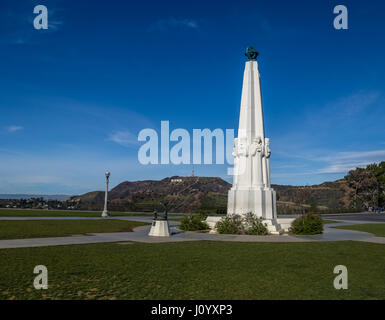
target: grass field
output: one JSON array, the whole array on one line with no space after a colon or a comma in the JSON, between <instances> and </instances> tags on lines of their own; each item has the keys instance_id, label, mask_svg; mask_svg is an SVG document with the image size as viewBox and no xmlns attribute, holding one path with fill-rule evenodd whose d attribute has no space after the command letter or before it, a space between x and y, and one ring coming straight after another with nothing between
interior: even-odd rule
<instances>
[{"instance_id":1,"label":"grass field","mask_svg":"<svg viewBox=\"0 0 385 320\"><path fill-rule=\"evenodd\" d=\"M360 231L371 233L379 237L385 237L385 223L380 223L376 224L360 224L347 226L335 227L336 228L340 229L344 229Z\"/></svg>"},{"instance_id":2,"label":"grass field","mask_svg":"<svg viewBox=\"0 0 385 320\"><path fill-rule=\"evenodd\" d=\"M7 217L7 216L18 217L29 217L27 216L34 217L101 217L101 211L82 211L60 210L48 210L12 209L0 209L0 216ZM153 213L143 212L108 212L112 216L153 216ZM181 215L179 214L172 214L172 212L169 216Z\"/></svg>"},{"instance_id":3,"label":"grass field","mask_svg":"<svg viewBox=\"0 0 385 320\"><path fill-rule=\"evenodd\" d=\"M331 220L323 219L323 223L325 224L338 223L339 223L339 221Z\"/></svg>"},{"instance_id":4,"label":"grass field","mask_svg":"<svg viewBox=\"0 0 385 320\"><path fill-rule=\"evenodd\" d=\"M117 220L31 220L29 221L0 221L0 239L10 239L31 238L46 237L67 236L77 234L108 232L123 232L132 231L132 229L138 226L145 225L145 223L140 222Z\"/></svg>"},{"instance_id":5,"label":"grass field","mask_svg":"<svg viewBox=\"0 0 385 320\"><path fill-rule=\"evenodd\" d=\"M115 243L15 249L0 249L0 299L250 299L385 299L385 246L381 244L354 242L307 243L245 243L223 242L193 242L150 244L138 243L121 244ZM343 264L348 268L349 290L337 290L333 288L334 266ZM33 270L36 265L45 265L48 269L49 290L34 290L33 285L34 276Z\"/></svg>"}]
</instances>

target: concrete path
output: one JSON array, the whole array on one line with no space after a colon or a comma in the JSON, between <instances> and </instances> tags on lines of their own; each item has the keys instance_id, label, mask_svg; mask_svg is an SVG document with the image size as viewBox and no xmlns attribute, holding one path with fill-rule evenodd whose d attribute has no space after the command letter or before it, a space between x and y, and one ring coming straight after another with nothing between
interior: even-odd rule
<instances>
[{"instance_id":1,"label":"concrete path","mask_svg":"<svg viewBox=\"0 0 385 320\"><path fill-rule=\"evenodd\" d=\"M348 221L360 221L360 224L361 223L381 222L385 223L385 213L377 214L379 213L354 213L350 214L333 214L323 215L324 219Z\"/></svg>"},{"instance_id":2,"label":"concrete path","mask_svg":"<svg viewBox=\"0 0 385 320\"><path fill-rule=\"evenodd\" d=\"M78 244L107 243L111 242L132 241L136 242L153 243L191 241L200 241L204 240L215 241L257 242L296 242L315 241L311 239L305 239L289 236L263 236L233 235L218 235L206 233L192 232L183 232L176 229L178 222L169 221L170 226L170 230L172 234L170 237L152 237L148 236L150 226L143 226L135 228L133 232L96 233L84 235L77 235L65 237L38 238L26 239L0 240L0 249L11 248L37 247L46 246L52 246Z\"/></svg>"},{"instance_id":3,"label":"concrete path","mask_svg":"<svg viewBox=\"0 0 385 320\"><path fill-rule=\"evenodd\" d=\"M322 235L306 236L293 236L289 235L275 236L271 235L265 236L235 235L223 235L194 232L184 232L177 229L179 222L169 221L172 236L163 238L161 237L151 237L147 235L151 226L143 226L135 228L133 232L96 233L84 235L78 235L63 237L40 238L7 240L0 240L0 249L64 245L102 243L115 242L125 242L129 241L149 243L175 242L186 241L224 241L247 242L283 242L287 243L292 242L308 242L331 241L342 241L351 240L385 244L385 237L376 237L372 234L364 232L331 228L334 226L340 226L367 223L380 223L369 221L347 221L341 220L341 223L325 224L325 231ZM150 222L152 217L145 217L113 217L108 219L113 219ZM5 219L3 216L0 220L49 220L48 216L43 219L40 217L31 218L27 217L12 217L15 219ZM73 220L96 219L102 219L91 217L84 218L78 217L68 217L66 219L55 217L55 220Z\"/></svg>"},{"instance_id":4,"label":"concrete path","mask_svg":"<svg viewBox=\"0 0 385 320\"><path fill-rule=\"evenodd\" d=\"M373 219L361 220L346 220L334 219L340 221L337 223L329 224L325 225L325 230L333 233L337 231L340 237L342 233L347 231L349 233L348 237L352 239L346 239L348 240L352 240L366 242L385 244L385 237L377 237L373 234L359 231L349 230L331 228L329 227L345 226L361 224L380 224L385 222L382 218L370 217ZM353 239L353 233L355 233L355 239Z\"/></svg>"}]
</instances>

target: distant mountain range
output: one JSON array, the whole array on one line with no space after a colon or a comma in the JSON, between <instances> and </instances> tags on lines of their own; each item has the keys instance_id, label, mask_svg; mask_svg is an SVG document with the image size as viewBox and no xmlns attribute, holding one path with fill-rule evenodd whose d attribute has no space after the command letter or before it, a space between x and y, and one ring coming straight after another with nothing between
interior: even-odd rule
<instances>
[{"instance_id":1,"label":"distant mountain range","mask_svg":"<svg viewBox=\"0 0 385 320\"><path fill-rule=\"evenodd\" d=\"M49 195L31 194L0 194L0 199L23 199L38 198L42 198L45 200L65 200L72 196L68 195Z\"/></svg>"},{"instance_id":2,"label":"distant mountain range","mask_svg":"<svg viewBox=\"0 0 385 320\"><path fill-rule=\"evenodd\" d=\"M158 180L150 180L130 182L126 181L119 184L109 192L109 209L113 211L144 211L163 210L162 202L166 204L170 212L182 212L225 213L227 205L227 194L232 185L218 177L180 177L176 176ZM349 207L349 189L345 180L343 179L333 182L326 182L319 185L307 186L293 186L275 185L271 186L277 191L278 207L278 213L298 213L311 206L317 205L321 210L340 209ZM104 191L94 191L78 196L74 196L70 198L77 201L76 208L84 210L101 210L104 202Z\"/></svg>"},{"instance_id":3,"label":"distant mountain range","mask_svg":"<svg viewBox=\"0 0 385 320\"><path fill-rule=\"evenodd\" d=\"M228 182L216 177L169 177L159 181L155 180L150 180L130 182L126 181L121 183L112 189L109 193L109 206L110 210L119 211L153 211L155 207L159 211L164 208L160 203L165 203L171 212L190 212L200 210L220 210L225 211L227 203L227 192L231 186ZM77 209L98 210L102 208L104 200L104 191L93 191L80 196L70 197L74 200L78 200Z\"/></svg>"}]
</instances>

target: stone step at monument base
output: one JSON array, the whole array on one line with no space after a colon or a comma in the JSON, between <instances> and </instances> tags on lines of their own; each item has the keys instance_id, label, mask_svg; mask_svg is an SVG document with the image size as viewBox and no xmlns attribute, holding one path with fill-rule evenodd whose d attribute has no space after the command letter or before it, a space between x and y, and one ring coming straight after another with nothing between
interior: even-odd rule
<instances>
[{"instance_id":1,"label":"stone step at monument base","mask_svg":"<svg viewBox=\"0 0 385 320\"><path fill-rule=\"evenodd\" d=\"M280 226L282 225L278 224L276 220L263 220L262 222L266 225L267 231L268 229L269 234L274 235L280 235L284 233L286 231Z\"/></svg>"},{"instance_id":2,"label":"stone step at monument base","mask_svg":"<svg viewBox=\"0 0 385 320\"><path fill-rule=\"evenodd\" d=\"M211 231L215 231L215 227L216 223L222 219L222 217L214 216L209 216L206 218L206 222L209 226L211 230L210 233L216 233Z\"/></svg>"},{"instance_id":3,"label":"stone step at monument base","mask_svg":"<svg viewBox=\"0 0 385 320\"><path fill-rule=\"evenodd\" d=\"M289 230L293 221L296 219L292 218L278 218L276 219L277 225L278 223L283 231L284 229L284 232L289 232Z\"/></svg>"}]
</instances>

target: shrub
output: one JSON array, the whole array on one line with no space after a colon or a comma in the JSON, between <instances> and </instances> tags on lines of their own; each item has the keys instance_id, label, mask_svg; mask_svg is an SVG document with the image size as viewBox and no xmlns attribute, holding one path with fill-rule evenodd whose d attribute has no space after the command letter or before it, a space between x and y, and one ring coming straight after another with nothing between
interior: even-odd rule
<instances>
[{"instance_id":1,"label":"shrub","mask_svg":"<svg viewBox=\"0 0 385 320\"><path fill-rule=\"evenodd\" d=\"M259 218L251 213L249 213L242 217L239 215L235 215L227 216L219 221L216 225L217 232L221 234L239 234L260 235L267 235L268 231L266 227L263 223L261 218Z\"/></svg>"},{"instance_id":2,"label":"shrub","mask_svg":"<svg viewBox=\"0 0 385 320\"><path fill-rule=\"evenodd\" d=\"M246 234L253 235L266 235L269 233L265 224L262 223L263 219L258 217L250 212L244 217L244 221L246 226Z\"/></svg>"},{"instance_id":3,"label":"shrub","mask_svg":"<svg viewBox=\"0 0 385 320\"><path fill-rule=\"evenodd\" d=\"M290 233L298 235L308 235L321 234L323 230L323 223L322 218L318 215L313 213L309 213L298 218L293 221L290 229Z\"/></svg>"},{"instance_id":4,"label":"shrub","mask_svg":"<svg viewBox=\"0 0 385 320\"><path fill-rule=\"evenodd\" d=\"M181 230L190 231L206 230L209 229L209 228L208 224L204 221L203 221L206 217L202 215L188 215L184 217L183 218L181 222L180 227Z\"/></svg>"},{"instance_id":5,"label":"shrub","mask_svg":"<svg viewBox=\"0 0 385 320\"><path fill-rule=\"evenodd\" d=\"M223 234L242 234L244 233L244 229L241 216L237 215L230 215L232 216L227 216L218 221L215 227L218 233Z\"/></svg>"}]
</instances>

